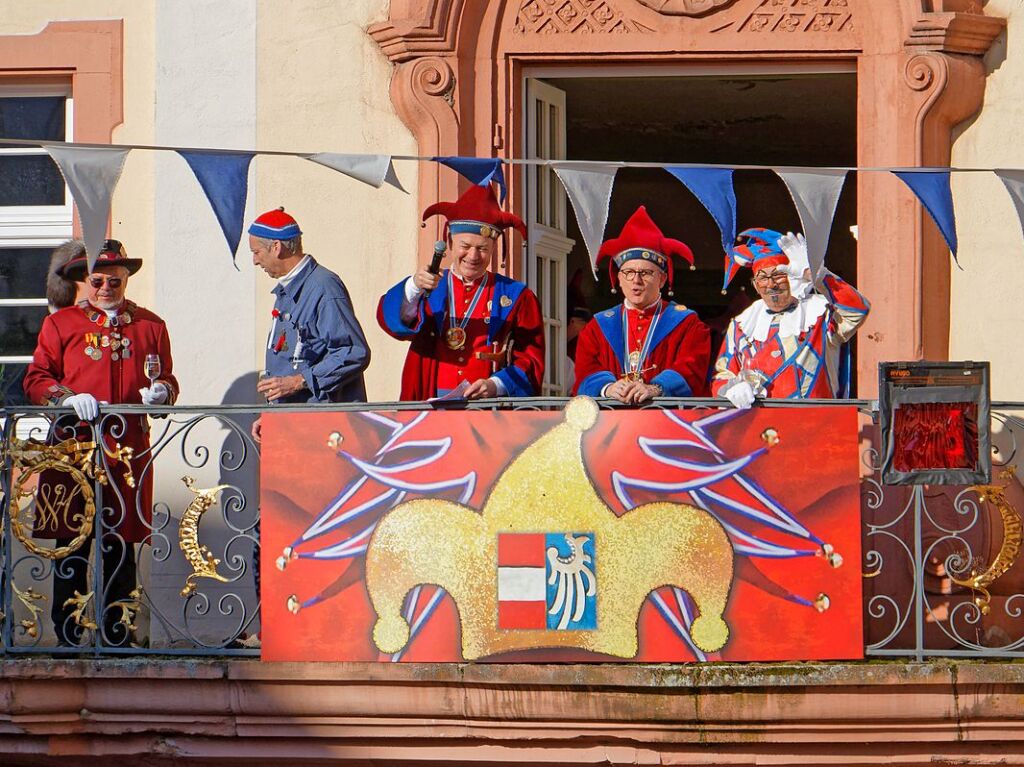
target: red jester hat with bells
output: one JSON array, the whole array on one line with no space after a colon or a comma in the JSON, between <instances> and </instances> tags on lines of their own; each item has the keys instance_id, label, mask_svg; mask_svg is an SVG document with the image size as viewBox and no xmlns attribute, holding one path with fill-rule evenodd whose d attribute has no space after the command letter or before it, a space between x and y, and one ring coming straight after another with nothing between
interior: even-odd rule
<instances>
[{"instance_id":1,"label":"red jester hat with bells","mask_svg":"<svg viewBox=\"0 0 1024 767\"><path fill-rule=\"evenodd\" d=\"M666 238L647 212L645 206L640 206L630 217L617 238L606 240L599 250L597 257L598 267L605 258L609 259L608 272L611 281L612 293L616 292L615 274L627 262L633 260L644 260L656 266L668 275L668 295L672 297L674 274L672 257L677 256L688 261L691 270L695 269L693 252L685 243L671 238Z\"/></svg>"},{"instance_id":2,"label":"red jester hat with bells","mask_svg":"<svg viewBox=\"0 0 1024 767\"><path fill-rule=\"evenodd\" d=\"M490 186L473 185L454 202L439 202L429 206L423 213L423 221L434 215L442 215L447 219L443 239L447 241L450 235L465 233L480 235L495 240L502 237L502 267L504 267L507 250L504 234L507 227L512 226L525 238L527 234L526 224L519 217L502 209L498 203L493 190Z\"/></svg>"}]
</instances>

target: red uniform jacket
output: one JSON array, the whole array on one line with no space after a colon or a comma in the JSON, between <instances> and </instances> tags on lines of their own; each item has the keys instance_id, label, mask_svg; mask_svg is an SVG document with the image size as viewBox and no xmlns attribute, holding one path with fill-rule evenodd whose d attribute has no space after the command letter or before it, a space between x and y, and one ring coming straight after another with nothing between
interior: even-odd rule
<instances>
[{"instance_id":1,"label":"red uniform jacket","mask_svg":"<svg viewBox=\"0 0 1024 767\"><path fill-rule=\"evenodd\" d=\"M24 379L25 393L34 404L57 405L69 394L90 393L98 400L116 404L142 404L139 389L151 385L143 371L146 354L159 354L161 361L160 379L169 390L169 403L173 403L178 393L166 325L157 315L126 301L114 323L105 313L83 302L52 314L44 320L33 357ZM103 520L130 544L143 541L149 533L152 505L152 467L142 475L150 456L133 459L131 467L138 487L131 488L125 480L124 466L113 462L111 474L125 504L123 510L113 487L104 487L103 506L112 509ZM132 447L137 456L149 447L148 422L145 416L125 416L125 433L114 438L111 434L120 430L120 418L101 419L106 443ZM78 531L73 515L81 510L71 503L60 509L61 514L36 519L36 535L41 538L74 537ZM74 416L58 420L54 435L58 441L68 437L61 430L77 425ZM67 474L40 475L40 492L46 492L47 480L59 483ZM85 427L76 429L80 439L92 438Z\"/></svg>"},{"instance_id":2,"label":"red uniform jacket","mask_svg":"<svg viewBox=\"0 0 1024 767\"><path fill-rule=\"evenodd\" d=\"M643 310L629 309L622 305L598 313L580 333L576 349L574 394L598 397L605 386L623 377L629 365L627 354L641 350L648 333L652 333L647 353L640 365L644 382L662 385L664 397L705 396L710 353L710 335L708 329L693 311L673 302L662 301L656 324L654 319L658 305ZM626 312L626 328L623 327L623 312Z\"/></svg>"},{"instance_id":3,"label":"red uniform jacket","mask_svg":"<svg viewBox=\"0 0 1024 767\"><path fill-rule=\"evenodd\" d=\"M538 299L524 284L495 273L488 273L488 284L465 324L466 342L462 349L454 350L445 343L445 335L450 326L449 315L447 269L440 284L426 299L420 297L416 322L412 327L405 324L401 316L405 281L398 283L381 298L378 309L378 323L390 336L412 342L403 371L400 396L402 400L422 400L437 396L438 392L455 388L462 380L473 381L493 375L491 362L477 358L477 352L492 352L495 342L501 347L511 340L509 364L502 362L493 374L502 381L509 397L539 396L544 374L544 341L543 320ZM468 288L458 279L453 279L456 324L465 317L480 282Z\"/></svg>"}]
</instances>

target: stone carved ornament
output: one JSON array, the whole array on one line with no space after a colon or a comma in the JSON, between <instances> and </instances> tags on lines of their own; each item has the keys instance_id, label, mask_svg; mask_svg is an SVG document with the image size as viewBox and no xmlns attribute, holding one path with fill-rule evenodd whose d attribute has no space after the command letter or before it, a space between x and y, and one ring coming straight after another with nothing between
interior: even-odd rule
<instances>
[{"instance_id":1,"label":"stone carved ornament","mask_svg":"<svg viewBox=\"0 0 1024 767\"><path fill-rule=\"evenodd\" d=\"M737 1L735 0L637 0L643 5L665 15L686 16L698 16L721 9Z\"/></svg>"}]
</instances>

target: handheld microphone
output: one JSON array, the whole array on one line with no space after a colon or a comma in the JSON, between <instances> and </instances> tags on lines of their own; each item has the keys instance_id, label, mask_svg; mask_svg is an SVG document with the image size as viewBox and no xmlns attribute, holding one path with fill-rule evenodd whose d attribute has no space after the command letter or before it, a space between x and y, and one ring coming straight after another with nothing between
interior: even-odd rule
<instances>
[{"instance_id":1,"label":"handheld microphone","mask_svg":"<svg viewBox=\"0 0 1024 767\"><path fill-rule=\"evenodd\" d=\"M436 241L434 245L431 261L426 270L435 275L440 274L441 262L446 252L447 247L444 241ZM424 293L425 298L430 296L430 290L426 290Z\"/></svg>"}]
</instances>

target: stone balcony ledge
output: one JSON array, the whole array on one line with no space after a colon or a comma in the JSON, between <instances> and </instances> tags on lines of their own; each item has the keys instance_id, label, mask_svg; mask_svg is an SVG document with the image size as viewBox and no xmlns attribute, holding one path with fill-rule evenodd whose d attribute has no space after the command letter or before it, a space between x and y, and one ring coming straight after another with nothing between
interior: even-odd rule
<instances>
[{"instance_id":1,"label":"stone balcony ledge","mask_svg":"<svg viewBox=\"0 0 1024 767\"><path fill-rule=\"evenodd\" d=\"M518 764L824 764L914 764L947 760L965 764L1024 764L1024 663L971 661L669 665L523 665L471 664L274 663L240 660L127 659L73 660L36 658L0 660L0 764L42 764L57 756L118 758L119 767L135 764L262 764L281 763L423 764L427 763Z\"/></svg>"}]
</instances>

